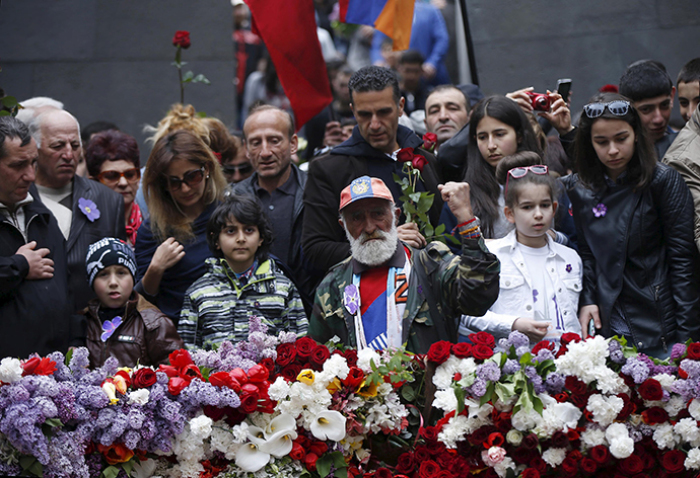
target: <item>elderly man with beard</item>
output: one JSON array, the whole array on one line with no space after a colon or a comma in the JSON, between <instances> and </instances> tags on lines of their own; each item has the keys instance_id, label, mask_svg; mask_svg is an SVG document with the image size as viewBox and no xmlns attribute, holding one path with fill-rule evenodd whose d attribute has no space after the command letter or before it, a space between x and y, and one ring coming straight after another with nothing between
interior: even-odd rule
<instances>
[{"instance_id":1,"label":"elderly man with beard","mask_svg":"<svg viewBox=\"0 0 700 478\"><path fill-rule=\"evenodd\" d=\"M433 342L444 340L453 341L457 339L457 322L462 314L483 315L497 298L499 290L499 261L486 248L471 208L468 183L451 183L439 186L442 197L457 218L462 245L461 255L454 255L443 243L433 242L423 249L415 249L398 240L397 227L400 211L395 206L391 192L381 179L364 176L354 180L340 193L340 222L351 245L351 256L332 268L318 287L308 333L317 341L324 342L336 335L347 346L380 349L404 346L413 353L426 353Z\"/></svg>"}]
</instances>

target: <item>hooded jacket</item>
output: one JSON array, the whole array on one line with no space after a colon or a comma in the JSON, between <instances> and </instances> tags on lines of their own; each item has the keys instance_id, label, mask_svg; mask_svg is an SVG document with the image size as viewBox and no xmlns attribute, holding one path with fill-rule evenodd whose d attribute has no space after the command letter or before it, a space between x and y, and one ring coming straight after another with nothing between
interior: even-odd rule
<instances>
[{"instance_id":1,"label":"hooded jacket","mask_svg":"<svg viewBox=\"0 0 700 478\"><path fill-rule=\"evenodd\" d=\"M315 160L310 163L308 179L304 195L305 208L302 239L303 253L321 278L333 265L350 256L350 247L343 229L338 222L341 191L355 179L365 175L382 179L391 192L397 207L401 207L401 190L393 177L393 173L402 178L406 176L402 171L403 164L394 160L386 154L372 147L362 136L356 125L350 139L332 149L330 153ZM422 142L411 129L398 125L397 140L400 148L415 148L416 153L424 156L429 162L422 171L423 181L417 184L416 191L427 191L435 193L433 204L429 212L430 223L437 227L443 202L437 188L440 181L435 169L435 156L421 148Z\"/></svg>"}]
</instances>

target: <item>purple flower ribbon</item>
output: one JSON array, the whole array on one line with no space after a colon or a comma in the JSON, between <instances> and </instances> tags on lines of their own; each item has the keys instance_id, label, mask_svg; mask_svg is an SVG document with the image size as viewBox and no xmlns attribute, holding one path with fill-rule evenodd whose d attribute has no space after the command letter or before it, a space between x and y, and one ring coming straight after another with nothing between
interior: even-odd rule
<instances>
[{"instance_id":1,"label":"purple flower ribbon","mask_svg":"<svg viewBox=\"0 0 700 478\"><path fill-rule=\"evenodd\" d=\"M100 217L101 213L96 204L92 200L81 197L78 202L79 209L80 209L90 222L93 222Z\"/></svg>"},{"instance_id":2,"label":"purple flower ribbon","mask_svg":"<svg viewBox=\"0 0 700 478\"><path fill-rule=\"evenodd\" d=\"M566 268L566 272L570 273L572 271L572 267L571 264L567 264L565 270Z\"/></svg>"},{"instance_id":3,"label":"purple flower ribbon","mask_svg":"<svg viewBox=\"0 0 700 478\"><path fill-rule=\"evenodd\" d=\"M112 320L107 320L103 323L102 328L103 332L101 335L101 339L104 343L110 338L122 322L122 319L119 315Z\"/></svg>"},{"instance_id":4,"label":"purple flower ribbon","mask_svg":"<svg viewBox=\"0 0 700 478\"><path fill-rule=\"evenodd\" d=\"M354 316L358 312L360 299L359 292L358 288L353 284L349 284L344 289L344 296L343 301L344 305L350 314Z\"/></svg>"},{"instance_id":5,"label":"purple flower ribbon","mask_svg":"<svg viewBox=\"0 0 700 478\"><path fill-rule=\"evenodd\" d=\"M604 217L605 216L607 212L607 207L602 203L600 203L591 209L596 218Z\"/></svg>"}]
</instances>

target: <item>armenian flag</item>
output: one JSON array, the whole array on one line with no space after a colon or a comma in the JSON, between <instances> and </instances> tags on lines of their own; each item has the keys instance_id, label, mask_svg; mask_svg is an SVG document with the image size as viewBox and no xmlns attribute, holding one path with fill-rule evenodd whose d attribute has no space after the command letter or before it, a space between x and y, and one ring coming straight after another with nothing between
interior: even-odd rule
<instances>
[{"instance_id":1,"label":"armenian flag","mask_svg":"<svg viewBox=\"0 0 700 478\"><path fill-rule=\"evenodd\" d=\"M367 25L372 26L393 39L393 50L408 50L410 41L413 19L415 0L339 0L340 22Z\"/></svg>"}]
</instances>

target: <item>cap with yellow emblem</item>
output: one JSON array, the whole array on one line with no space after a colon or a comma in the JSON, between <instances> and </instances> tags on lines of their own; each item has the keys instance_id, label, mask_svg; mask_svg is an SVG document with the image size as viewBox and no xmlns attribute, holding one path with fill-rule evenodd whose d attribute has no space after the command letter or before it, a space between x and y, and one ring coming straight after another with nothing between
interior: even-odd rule
<instances>
[{"instance_id":1,"label":"cap with yellow emblem","mask_svg":"<svg viewBox=\"0 0 700 478\"><path fill-rule=\"evenodd\" d=\"M353 180L350 184L341 191L339 211L356 201L364 199L376 198L390 201L394 201L392 194L384 182L378 178L372 178L368 176L363 176Z\"/></svg>"}]
</instances>

